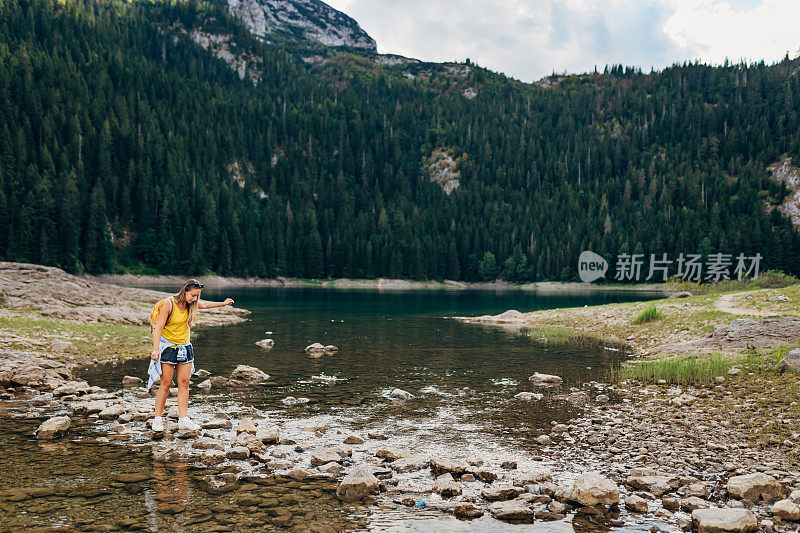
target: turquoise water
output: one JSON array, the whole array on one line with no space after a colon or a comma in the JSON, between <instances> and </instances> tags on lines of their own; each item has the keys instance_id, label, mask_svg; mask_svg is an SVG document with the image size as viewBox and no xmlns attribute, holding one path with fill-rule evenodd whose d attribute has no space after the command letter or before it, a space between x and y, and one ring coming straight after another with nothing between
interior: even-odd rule
<instances>
[{"instance_id":1,"label":"turquoise water","mask_svg":"<svg viewBox=\"0 0 800 533\"><path fill-rule=\"evenodd\" d=\"M206 288L201 296L208 301L233 297L236 305L252 311L245 323L230 327L198 328L193 334L197 367L223 376L241 364L258 367L272 376L272 386L255 389L204 392L194 388L193 401L245 403L268 413L287 411L281 400L289 396L310 398L304 409L294 409L295 416L330 414L350 417L368 428L398 415L397 407L387 399L388 392L398 387L419 397L414 412L403 412L403 421L424 424L440 418L444 409L451 424L463 424L512 439L521 447L527 447L530 437L555 420L567 420L575 411L565 402L543 402L522 404L512 396L520 391L535 391L526 378L535 371L563 376L566 388L590 381L607 380L610 365L624 357L624 347L586 339L575 339L564 344L534 342L532 338L496 328L460 322L446 317L495 314L512 308L523 312L539 309L603 304L658 296L625 292L537 293L518 291L421 291L381 292L368 290L294 289L238 289L218 291ZM147 358L84 373L91 382L109 388L118 388L123 374L146 376ZM338 346L337 354L310 358L303 349L314 342ZM449 441L455 436L445 432L426 435L426 441ZM274 339L274 348L268 351L254 344L264 338ZM452 392L467 387L476 393L465 397ZM336 386L326 386L322 377L337 377Z\"/></svg>"}]
</instances>

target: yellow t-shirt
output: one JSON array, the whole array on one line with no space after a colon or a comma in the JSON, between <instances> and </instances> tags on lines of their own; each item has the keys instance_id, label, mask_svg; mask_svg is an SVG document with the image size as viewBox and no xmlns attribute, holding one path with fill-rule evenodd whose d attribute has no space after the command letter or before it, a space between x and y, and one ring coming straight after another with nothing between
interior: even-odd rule
<instances>
[{"instance_id":1,"label":"yellow t-shirt","mask_svg":"<svg viewBox=\"0 0 800 533\"><path fill-rule=\"evenodd\" d=\"M181 310L172 298L172 313L161 334L168 340L176 344L184 344L190 341L190 332L188 324L188 310Z\"/></svg>"}]
</instances>

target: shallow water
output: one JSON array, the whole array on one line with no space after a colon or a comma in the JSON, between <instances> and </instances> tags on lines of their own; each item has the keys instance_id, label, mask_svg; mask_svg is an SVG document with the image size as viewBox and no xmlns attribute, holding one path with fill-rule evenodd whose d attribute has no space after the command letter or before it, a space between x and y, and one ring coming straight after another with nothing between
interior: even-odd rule
<instances>
[{"instance_id":1,"label":"shallow water","mask_svg":"<svg viewBox=\"0 0 800 533\"><path fill-rule=\"evenodd\" d=\"M202 298L212 300L234 297L237 306L252 310L248 322L236 326L201 329L193 333L197 366L222 376L241 363L257 367L273 376L269 385L250 389L192 390L190 414L224 411L237 418L246 414L282 424L286 435L301 435L303 425L320 423L361 434L376 432L391 435L393 442L433 456L479 457L491 466L504 460L541 461L532 440L556 421L566 421L576 413L572 405L554 396L589 381L607 381L609 366L626 355L623 347L577 338L561 344L537 342L531 338L473 324L464 324L444 317L496 313L512 308L523 311L644 299L651 295L614 292L575 294L556 293L451 291L384 292L363 290L297 289L263 289L214 291L206 287ZM87 507L78 498L46 497L36 509L38 524L92 529L99 524L121 527L117 514L121 508L138 524L149 529L204 529L210 526L267 527L270 508L247 513L240 510L207 518L201 512L210 505L228 505L236 496L211 496L200 491L178 493L178 506L157 505L159 481L184 477L189 488L195 475L190 466L165 470L152 461L149 446L137 451L105 444L92 444L92 423L81 424L69 439L41 447L30 435L39 420L12 420L0 434L0 449L13 450L13 457L0 460L0 480L15 476L14 486L55 485L79 479L104 481L118 471L146 472L152 477L134 489L118 486ZM568 522L515 526L493 520L488 516L469 522L460 521L431 507L409 508L385 502L362 511L337 503L321 481L291 493L315 495L292 505L291 516L300 517L313 513L305 526L328 522L337 529L351 528L378 531L474 531L524 529L559 531L584 528ZM147 354L122 364L85 368L78 374L94 385L119 390L123 374L146 378ZM558 391L538 390L526 380L534 371L561 375L566 383ZM3 514L16 520L2 524L36 524L13 503L1 501ZM310 358L303 349L314 341L339 347L337 354ZM417 396L409 402L392 402L387 395L396 386ZM270 492L294 482L279 477L270 487L258 486L259 496L271 500ZM512 397L520 391L545 392L541 401L523 402ZM309 398L306 404L288 407L281 400L289 396ZM265 337L275 340L275 347L268 351L254 344ZM413 492L420 480L408 479L403 488ZM460 395L456 390L468 387L475 395ZM53 447L42 455L42 447Z\"/></svg>"}]
</instances>

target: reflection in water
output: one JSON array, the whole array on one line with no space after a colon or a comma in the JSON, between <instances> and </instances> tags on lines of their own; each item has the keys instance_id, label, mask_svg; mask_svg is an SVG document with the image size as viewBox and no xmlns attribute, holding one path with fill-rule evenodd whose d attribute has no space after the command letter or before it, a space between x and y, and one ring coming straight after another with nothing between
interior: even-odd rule
<instances>
[{"instance_id":1,"label":"reflection in water","mask_svg":"<svg viewBox=\"0 0 800 533\"><path fill-rule=\"evenodd\" d=\"M168 471L163 462L154 459L153 466L154 492L149 491L145 492L145 504L150 514L150 524L156 528L158 513L169 514L175 514L184 511L189 501L189 484L187 478L188 464L184 461L176 461L172 466L172 472Z\"/></svg>"}]
</instances>

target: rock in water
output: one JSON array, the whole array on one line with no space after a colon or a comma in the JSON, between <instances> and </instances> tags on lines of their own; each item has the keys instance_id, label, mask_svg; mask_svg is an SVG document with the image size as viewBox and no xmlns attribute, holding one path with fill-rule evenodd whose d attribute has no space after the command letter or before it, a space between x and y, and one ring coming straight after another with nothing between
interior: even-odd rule
<instances>
[{"instance_id":1,"label":"rock in water","mask_svg":"<svg viewBox=\"0 0 800 533\"><path fill-rule=\"evenodd\" d=\"M128 388L133 387L137 387L142 386L143 382L141 378L125 375L122 380L123 387Z\"/></svg>"},{"instance_id":2,"label":"rock in water","mask_svg":"<svg viewBox=\"0 0 800 533\"><path fill-rule=\"evenodd\" d=\"M42 423L35 432L36 439L47 440L51 440L64 434L70 426L71 422L70 418L67 416L57 416L49 419Z\"/></svg>"},{"instance_id":3,"label":"rock in water","mask_svg":"<svg viewBox=\"0 0 800 533\"><path fill-rule=\"evenodd\" d=\"M343 442L346 444L363 444L364 442L363 438L360 437L356 435L349 435Z\"/></svg>"},{"instance_id":4,"label":"rock in water","mask_svg":"<svg viewBox=\"0 0 800 533\"><path fill-rule=\"evenodd\" d=\"M379 492L379 481L366 466L355 466L344 478L339 485L336 492L337 496L340 500L349 502L361 500L371 494L375 494Z\"/></svg>"},{"instance_id":5,"label":"rock in water","mask_svg":"<svg viewBox=\"0 0 800 533\"><path fill-rule=\"evenodd\" d=\"M794 349L789 352L780 360L779 364L779 368L784 371L789 370L789 371L800 372L800 349Z\"/></svg>"},{"instance_id":6,"label":"rock in water","mask_svg":"<svg viewBox=\"0 0 800 533\"><path fill-rule=\"evenodd\" d=\"M279 443L280 439L280 428L277 426L270 426L272 427L258 429L256 435L256 439L260 441L265 444L275 444Z\"/></svg>"},{"instance_id":7,"label":"rock in water","mask_svg":"<svg viewBox=\"0 0 800 533\"><path fill-rule=\"evenodd\" d=\"M598 504L603 504L610 505L619 503L619 491L615 483L597 472L586 472L577 479L572 488L571 499L585 506L592 506Z\"/></svg>"},{"instance_id":8,"label":"rock in water","mask_svg":"<svg viewBox=\"0 0 800 533\"><path fill-rule=\"evenodd\" d=\"M511 500L517 497L524 492L524 489L520 487L510 486L491 486L481 491L481 496L488 501L500 501Z\"/></svg>"},{"instance_id":9,"label":"rock in water","mask_svg":"<svg viewBox=\"0 0 800 533\"><path fill-rule=\"evenodd\" d=\"M453 478L451 474L447 473L436 478L432 488L433 492L440 494L444 498L448 498L462 494L462 490L460 486Z\"/></svg>"},{"instance_id":10,"label":"rock in water","mask_svg":"<svg viewBox=\"0 0 800 533\"><path fill-rule=\"evenodd\" d=\"M777 502L771 507L770 512L774 515L784 520L793 521L800 521L800 506L791 499L784 499Z\"/></svg>"},{"instance_id":11,"label":"rock in water","mask_svg":"<svg viewBox=\"0 0 800 533\"><path fill-rule=\"evenodd\" d=\"M305 348L305 352L310 355L313 354L323 354L325 351L325 346L318 342L315 342Z\"/></svg>"},{"instance_id":12,"label":"rock in water","mask_svg":"<svg viewBox=\"0 0 800 533\"><path fill-rule=\"evenodd\" d=\"M544 385L553 385L562 383L563 379L560 377L555 375L541 374L536 372L529 377L529 381L535 384Z\"/></svg>"},{"instance_id":13,"label":"rock in water","mask_svg":"<svg viewBox=\"0 0 800 533\"><path fill-rule=\"evenodd\" d=\"M730 477L726 487L729 494L735 498L746 499L756 502L761 501L770 502L781 494L782 490L781 486L774 477L761 473L754 473L752 474Z\"/></svg>"},{"instance_id":14,"label":"rock in water","mask_svg":"<svg viewBox=\"0 0 800 533\"><path fill-rule=\"evenodd\" d=\"M237 428L237 435L245 433L256 435L257 434L257 430L256 426L253 421L249 418L244 418L238 423Z\"/></svg>"},{"instance_id":15,"label":"rock in water","mask_svg":"<svg viewBox=\"0 0 800 533\"><path fill-rule=\"evenodd\" d=\"M632 495L625 499L625 504L626 508L634 512L640 513L644 513L648 512L648 504L646 500L640 496L636 495Z\"/></svg>"},{"instance_id":16,"label":"rock in water","mask_svg":"<svg viewBox=\"0 0 800 533\"><path fill-rule=\"evenodd\" d=\"M271 339L263 339L261 340L256 342L255 344L263 348L267 349L271 349L274 345L274 341Z\"/></svg>"},{"instance_id":17,"label":"rock in water","mask_svg":"<svg viewBox=\"0 0 800 533\"><path fill-rule=\"evenodd\" d=\"M492 503L489 507L489 511L496 519L517 522L529 523L533 521L535 515L534 510L523 502L518 500L505 501Z\"/></svg>"},{"instance_id":18,"label":"rock in water","mask_svg":"<svg viewBox=\"0 0 800 533\"><path fill-rule=\"evenodd\" d=\"M415 396L408 392L398 388L395 389L390 392L391 397L396 399L405 400L413 399Z\"/></svg>"},{"instance_id":19,"label":"rock in water","mask_svg":"<svg viewBox=\"0 0 800 533\"><path fill-rule=\"evenodd\" d=\"M311 450L311 457L310 461L312 466L318 466L333 462L339 462L343 459L339 454L332 450L325 448L316 448Z\"/></svg>"},{"instance_id":20,"label":"rock in water","mask_svg":"<svg viewBox=\"0 0 800 533\"><path fill-rule=\"evenodd\" d=\"M741 508L710 508L708 509L698 509L693 511L691 516L693 525L697 527L699 533L748 533L756 531L758 527L757 519L751 511Z\"/></svg>"},{"instance_id":21,"label":"rock in water","mask_svg":"<svg viewBox=\"0 0 800 533\"><path fill-rule=\"evenodd\" d=\"M244 365L238 365L233 371L230 376L230 379L250 385L259 384L269 380L270 376L257 368Z\"/></svg>"},{"instance_id":22,"label":"rock in water","mask_svg":"<svg viewBox=\"0 0 800 533\"><path fill-rule=\"evenodd\" d=\"M211 494L220 494L232 491L238 488L239 484L235 474L231 472L227 472L217 475L211 475L203 476L199 481L199 485L202 490Z\"/></svg>"},{"instance_id":23,"label":"rock in water","mask_svg":"<svg viewBox=\"0 0 800 533\"><path fill-rule=\"evenodd\" d=\"M455 477L460 477L466 473L470 469L470 465L463 459L456 460L444 459L437 459L433 458L429 460L429 467L434 475L438 476L445 473L449 473Z\"/></svg>"},{"instance_id":24,"label":"rock in water","mask_svg":"<svg viewBox=\"0 0 800 533\"><path fill-rule=\"evenodd\" d=\"M467 502L462 502L453 507L453 513L456 517L461 518L477 518L483 516L484 512L478 507L471 503Z\"/></svg>"},{"instance_id":25,"label":"rock in water","mask_svg":"<svg viewBox=\"0 0 800 533\"><path fill-rule=\"evenodd\" d=\"M539 400L543 398L543 394L528 392L520 392L513 397L524 401L528 401Z\"/></svg>"}]
</instances>

